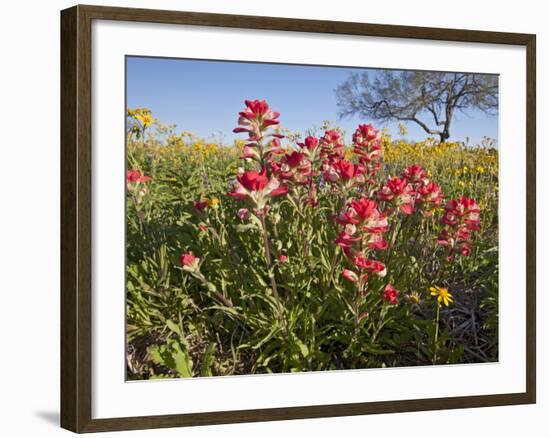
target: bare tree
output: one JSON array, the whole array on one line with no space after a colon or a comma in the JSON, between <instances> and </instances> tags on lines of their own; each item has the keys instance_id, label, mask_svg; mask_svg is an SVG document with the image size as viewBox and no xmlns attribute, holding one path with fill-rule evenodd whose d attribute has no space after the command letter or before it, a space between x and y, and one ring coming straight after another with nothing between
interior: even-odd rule
<instances>
[{"instance_id":1,"label":"bare tree","mask_svg":"<svg viewBox=\"0 0 550 438\"><path fill-rule=\"evenodd\" d=\"M476 108L488 114L498 114L498 79L496 75L479 74L383 70L369 76L369 72L352 73L348 79L337 87L336 94L340 117L357 114L365 118L369 118L385 122L395 120L415 123L429 134L438 135L441 142L448 140L453 116L457 110L462 111L472 108Z\"/></svg>"}]
</instances>

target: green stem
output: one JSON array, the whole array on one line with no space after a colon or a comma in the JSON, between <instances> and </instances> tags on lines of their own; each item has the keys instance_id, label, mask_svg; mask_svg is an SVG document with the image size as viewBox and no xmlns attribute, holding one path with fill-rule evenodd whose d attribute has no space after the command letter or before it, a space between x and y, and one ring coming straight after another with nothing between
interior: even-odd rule
<instances>
[{"instance_id":1,"label":"green stem","mask_svg":"<svg viewBox=\"0 0 550 438\"><path fill-rule=\"evenodd\" d=\"M269 240L265 218L262 214L259 218L262 226L262 233L266 262L268 270L268 274L270 279L272 291L278 306L279 313L282 315L282 309L276 281L274 273Z\"/></svg>"},{"instance_id":2,"label":"green stem","mask_svg":"<svg viewBox=\"0 0 550 438\"><path fill-rule=\"evenodd\" d=\"M438 335L439 329L440 311L440 307L441 307L438 302L437 306L435 322L434 346L434 347L432 363L436 364L438 348Z\"/></svg>"},{"instance_id":3,"label":"green stem","mask_svg":"<svg viewBox=\"0 0 550 438\"><path fill-rule=\"evenodd\" d=\"M303 256L306 260L309 256L309 249L310 229L311 225L310 220L310 215L306 216L305 232L303 235L304 242L303 243Z\"/></svg>"},{"instance_id":4,"label":"green stem","mask_svg":"<svg viewBox=\"0 0 550 438\"><path fill-rule=\"evenodd\" d=\"M218 291L217 287L212 283L206 279L202 273L199 272L194 274L195 277L199 279L208 290L214 294L219 301L227 307L233 308L234 306L230 298L226 298L222 293Z\"/></svg>"},{"instance_id":5,"label":"green stem","mask_svg":"<svg viewBox=\"0 0 550 438\"><path fill-rule=\"evenodd\" d=\"M304 257L309 257L309 245L311 222L311 217L313 214L313 206L309 203L311 203L311 198L313 186L313 174L309 175L309 180L307 196L307 201L306 205L309 205L310 215L306 214L306 236L304 240L304 244L303 251ZM310 160L310 167L312 173L313 171L313 164Z\"/></svg>"},{"instance_id":6,"label":"green stem","mask_svg":"<svg viewBox=\"0 0 550 438\"><path fill-rule=\"evenodd\" d=\"M361 285L362 281L358 281L360 282L357 282L357 288L354 303L354 313L355 333L355 337L357 341L360 329L359 301L360 303L361 294L361 290L362 286Z\"/></svg>"},{"instance_id":7,"label":"green stem","mask_svg":"<svg viewBox=\"0 0 550 438\"><path fill-rule=\"evenodd\" d=\"M144 213L140 210L137 195L136 197L135 193L131 192L131 196L132 202L136 211L140 227L140 231L143 232L144 230L144 226L145 220Z\"/></svg>"},{"instance_id":8,"label":"green stem","mask_svg":"<svg viewBox=\"0 0 550 438\"><path fill-rule=\"evenodd\" d=\"M336 247L330 263L330 265L331 269L330 269L328 282L326 288L327 289L328 289L332 286L333 282L333 278L336 267L337 260L338 254L338 247Z\"/></svg>"}]
</instances>

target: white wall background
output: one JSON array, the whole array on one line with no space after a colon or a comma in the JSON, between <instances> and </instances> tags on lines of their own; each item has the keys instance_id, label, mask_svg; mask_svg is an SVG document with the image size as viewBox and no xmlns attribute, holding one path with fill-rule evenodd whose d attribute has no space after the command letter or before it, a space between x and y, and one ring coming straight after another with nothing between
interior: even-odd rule
<instances>
[{"instance_id":1,"label":"white wall background","mask_svg":"<svg viewBox=\"0 0 550 438\"><path fill-rule=\"evenodd\" d=\"M58 428L59 380L59 128L59 10L74 5L71 1L54 0L42 1L27 0L2 4L0 30L2 53L0 68L0 347L0 432L7 437L57 437L71 434ZM353 435L427 437L443 435L447 438L470 436L513 437L518 436L547 437L550 388L542 368L549 363L549 349L542 348L550 326L542 320L549 309L544 294L550 281L543 249L550 241L543 224L550 219L550 211L547 206L550 191L544 171L550 163L550 154L542 148L547 132L543 124L550 99L550 89L544 81L550 74L547 58L550 36L545 2L530 0L519 2L462 0L451 3L440 0L393 0L373 3L345 0L333 2L282 0L270 2L247 0L198 0L176 1L111 0L106 2L90 1L86 3L137 7L366 22L537 33L538 115L538 330L538 405L506 407L235 425L104 434L115 437L172 437L184 435L191 438L217 436L231 437L332 436Z\"/></svg>"}]
</instances>

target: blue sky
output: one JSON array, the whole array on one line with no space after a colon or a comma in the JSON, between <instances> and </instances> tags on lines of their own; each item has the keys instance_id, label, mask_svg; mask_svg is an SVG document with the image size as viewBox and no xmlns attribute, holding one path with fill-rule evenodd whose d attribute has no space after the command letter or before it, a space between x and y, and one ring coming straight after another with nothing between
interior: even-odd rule
<instances>
[{"instance_id":1,"label":"blue sky","mask_svg":"<svg viewBox=\"0 0 550 438\"><path fill-rule=\"evenodd\" d=\"M331 120L346 130L347 141L359 123L372 122L379 128L387 127L394 137L398 136L397 123L382 124L371 120L363 120L356 116L350 118L338 119L335 90L353 71L364 71L362 69L234 62L134 57L127 57L127 106L131 108L138 107L149 107L155 116L165 123L177 124L177 131L190 131L203 138L210 138L214 134L228 143L243 136L231 133L237 122L237 112L243 109L245 99L266 99L273 109L281 113L281 126L302 133L308 128L321 126L324 120ZM489 116L475 109L465 114L456 114L451 128L452 140L464 140L469 136L471 144L476 144L484 136L498 138L498 116ZM422 140L428 135L419 127L409 122L407 139Z\"/></svg>"}]
</instances>

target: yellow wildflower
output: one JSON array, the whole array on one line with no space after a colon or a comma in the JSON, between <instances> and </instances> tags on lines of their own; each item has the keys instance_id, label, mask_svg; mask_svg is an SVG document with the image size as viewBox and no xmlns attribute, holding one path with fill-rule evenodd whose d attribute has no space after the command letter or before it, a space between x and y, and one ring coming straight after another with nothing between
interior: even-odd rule
<instances>
[{"instance_id":1,"label":"yellow wildflower","mask_svg":"<svg viewBox=\"0 0 550 438\"><path fill-rule=\"evenodd\" d=\"M417 291L413 291L409 296L410 301L414 304L418 304L420 301L420 295Z\"/></svg>"},{"instance_id":2,"label":"yellow wildflower","mask_svg":"<svg viewBox=\"0 0 550 438\"><path fill-rule=\"evenodd\" d=\"M144 115L138 118L142 123L144 127L148 127L151 124L152 120L151 115L149 114L144 114Z\"/></svg>"},{"instance_id":3,"label":"yellow wildflower","mask_svg":"<svg viewBox=\"0 0 550 438\"><path fill-rule=\"evenodd\" d=\"M435 297L437 297L438 306L439 305L441 305L442 301L445 306L449 306L449 304L454 302L454 300L452 294L447 290L449 289L437 286L432 286L434 287L430 287L430 294Z\"/></svg>"}]
</instances>

